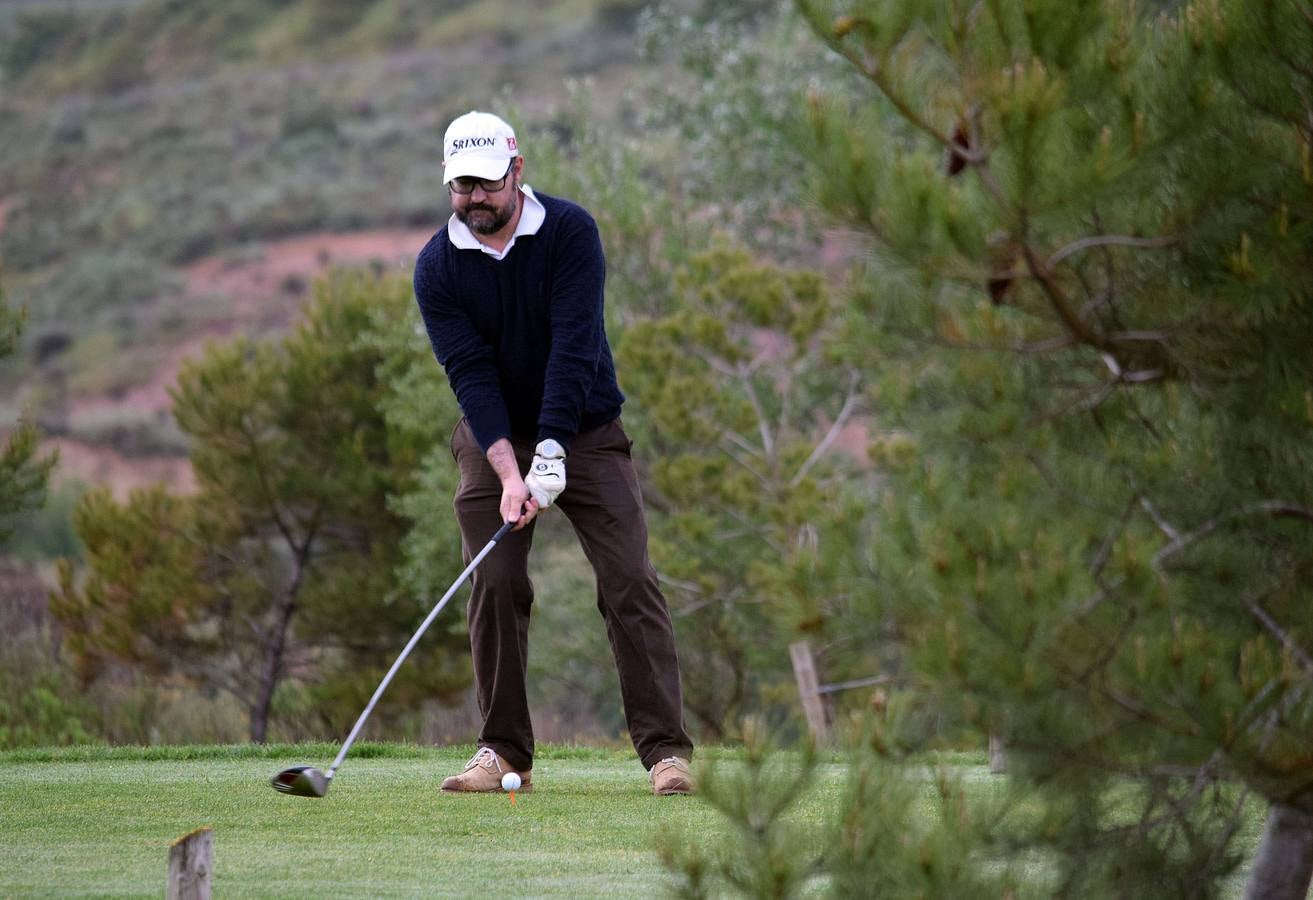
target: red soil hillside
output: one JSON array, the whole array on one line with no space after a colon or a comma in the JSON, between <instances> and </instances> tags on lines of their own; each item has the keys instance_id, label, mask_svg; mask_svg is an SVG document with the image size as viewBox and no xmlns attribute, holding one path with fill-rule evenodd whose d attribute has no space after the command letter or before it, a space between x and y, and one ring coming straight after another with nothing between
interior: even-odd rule
<instances>
[{"instance_id":1,"label":"red soil hillside","mask_svg":"<svg viewBox=\"0 0 1313 900\"><path fill-rule=\"evenodd\" d=\"M236 334L265 334L285 328L292 322L315 278L334 266L367 265L409 273L414 258L435 229L391 229L346 233L315 233L266 242L255 252L241 257L229 254L203 258L184 268L188 297L195 302L228 304L219 315L206 317L211 323L203 333L193 334L164 355L165 361L146 380L112 396L83 396L70 400L67 412L70 418L112 414L116 411L130 411L137 416L170 410L169 388L173 385L182 362L200 353L208 341L225 339ZM132 489L161 481L178 490L188 490L194 482L186 459L174 456L127 457L112 449L67 439L50 439L49 448L60 448L61 458L55 480L74 479L90 485L108 486L120 497Z\"/></svg>"}]
</instances>

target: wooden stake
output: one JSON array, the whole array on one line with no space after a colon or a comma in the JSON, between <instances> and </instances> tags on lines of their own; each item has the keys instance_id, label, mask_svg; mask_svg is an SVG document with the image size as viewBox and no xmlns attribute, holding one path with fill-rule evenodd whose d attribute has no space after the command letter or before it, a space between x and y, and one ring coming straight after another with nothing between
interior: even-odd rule
<instances>
[{"instance_id":1,"label":"wooden stake","mask_svg":"<svg viewBox=\"0 0 1313 900\"><path fill-rule=\"evenodd\" d=\"M818 744L827 742L829 737L825 705L819 690L819 683L813 654L807 641L798 641L791 644L789 649L801 702L811 735Z\"/></svg>"},{"instance_id":2,"label":"wooden stake","mask_svg":"<svg viewBox=\"0 0 1313 900\"><path fill-rule=\"evenodd\" d=\"M204 826L179 838L170 845L168 867L167 900L211 900L211 877L213 869L213 834L210 826Z\"/></svg>"},{"instance_id":3,"label":"wooden stake","mask_svg":"<svg viewBox=\"0 0 1313 900\"><path fill-rule=\"evenodd\" d=\"M989 770L991 774L1002 774L1007 772L1007 759L1006 748L1003 738L995 734L989 734Z\"/></svg>"}]
</instances>

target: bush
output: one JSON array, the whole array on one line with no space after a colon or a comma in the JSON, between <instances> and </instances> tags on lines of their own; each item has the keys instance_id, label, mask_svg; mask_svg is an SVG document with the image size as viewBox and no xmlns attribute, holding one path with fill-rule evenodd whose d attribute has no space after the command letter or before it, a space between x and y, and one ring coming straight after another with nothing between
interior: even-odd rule
<instances>
[{"instance_id":1,"label":"bush","mask_svg":"<svg viewBox=\"0 0 1313 900\"><path fill-rule=\"evenodd\" d=\"M37 321L82 321L110 314L120 315L167 293L182 289L182 280L169 269L133 251L88 252L74 257L67 264L55 267L28 281L23 291Z\"/></svg>"},{"instance_id":2,"label":"bush","mask_svg":"<svg viewBox=\"0 0 1313 900\"><path fill-rule=\"evenodd\" d=\"M53 560L62 557L81 557L81 548L71 523L72 511L78 499L85 489L80 483L68 482L48 491L44 505L29 514L24 523L6 542L0 543L0 552L20 560L32 562Z\"/></svg>"},{"instance_id":3,"label":"bush","mask_svg":"<svg viewBox=\"0 0 1313 900\"><path fill-rule=\"evenodd\" d=\"M13 15L10 22L0 21L6 27L0 28L0 76L7 81L16 81L44 59L54 54L76 29L77 21L74 13L67 10L23 10Z\"/></svg>"},{"instance_id":4,"label":"bush","mask_svg":"<svg viewBox=\"0 0 1313 900\"><path fill-rule=\"evenodd\" d=\"M184 456L190 444L179 429L171 414L163 410L153 412L125 407L114 407L91 411L72 417L66 429L70 437L91 444L110 447L127 457L171 455Z\"/></svg>"},{"instance_id":5,"label":"bush","mask_svg":"<svg viewBox=\"0 0 1313 900\"><path fill-rule=\"evenodd\" d=\"M0 561L0 594L6 601L0 608L0 632L7 636L0 643L0 683L6 686L0 693L0 750L14 747L82 743L91 739L94 729L95 712L92 706L78 696L77 688L62 661L46 605L46 589L31 568Z\"/></svg>"}]
</instances>

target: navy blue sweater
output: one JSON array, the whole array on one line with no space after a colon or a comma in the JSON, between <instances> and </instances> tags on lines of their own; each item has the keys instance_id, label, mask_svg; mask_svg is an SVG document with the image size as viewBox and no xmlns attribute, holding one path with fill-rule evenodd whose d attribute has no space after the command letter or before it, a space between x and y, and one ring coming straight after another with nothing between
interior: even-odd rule
<instances>
[{"instance_id":1,"label":"navy blue sweater","mask_svg":"<svg viewBox=\"0 0 1313 900\"><path fill-rule=\"evenodd\" d=\"M584 209L569 201L534 193L545 209L545 220L536 234L519 236L507 257L499 261L477 249L459 249L451 243L445 224L420 252L415 268L414 290L431 343L475 438L484 451L502 437L554 438L567 448L573 436L618 418L623 400L603 322L605 262L596 222Z\"/></svg>"}]
</instances>

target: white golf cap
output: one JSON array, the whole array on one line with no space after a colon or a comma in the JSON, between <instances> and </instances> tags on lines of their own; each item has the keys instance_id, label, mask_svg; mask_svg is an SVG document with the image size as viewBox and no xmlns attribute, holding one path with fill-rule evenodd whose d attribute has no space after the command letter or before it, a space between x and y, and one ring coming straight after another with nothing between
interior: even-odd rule
<instances>
[{"instance_id":1,"label":"white golf cap","mask_svg":"<svg viewBox=\"0 0 1313 900\"><path fill-rule=\"evenodd\" d=\"M489 180L499 179L505 174L510 160L519 155L516 139L512 127L498 116L488 113L472 111L457 118L449 125L444 136L444 185L456 177L469 176Z\"/></svg>"}]
</instances>

